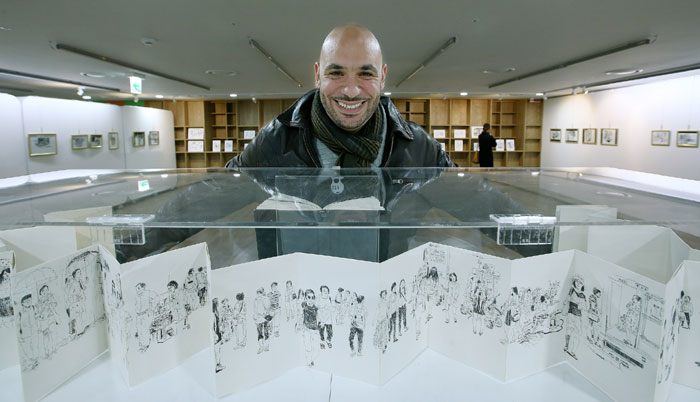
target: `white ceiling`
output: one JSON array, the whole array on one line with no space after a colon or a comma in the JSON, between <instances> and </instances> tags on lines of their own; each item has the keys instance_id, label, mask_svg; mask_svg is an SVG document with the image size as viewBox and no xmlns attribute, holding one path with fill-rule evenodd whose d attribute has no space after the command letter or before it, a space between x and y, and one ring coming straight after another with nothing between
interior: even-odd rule
<instances>
[{"instance_id":1,"label":"white ceiling","mask_svg":"<svg viewBox=\"0 0 700 402\"><path fill-rule=\"evenodd\" d=\"M85 89L96 100L130 98L127 78L133 70L52 48L51 43L65 44L207 86L210 91L147 74L142 100L161 94L168 98L224 98L234 91L241 97L295 97L313 87L313 69L323 38L333 26L346 22L357 22L370 28L381 42L388 67L387 90L398 96L455 96L462 90L474 95L532 96L537 92L570 92L573 87L612 79L603 72L614 69L641 68L647 73L700 63L700 0L643 1L625 0L586 0L369 1L209 0L115 0L108 2L89 0L1 0L0 9L0 68L96 85L118 88L121 92ZM20 96L34 95L77 99L76 86L0 74L0 91ZM656 36L654 43L490 89L490 84L635 41ZM458 42L410 80L397 88L396 84L454 35ZM299 89L247 43L252 37L304 85ZM206 75L206 69L236 70L234 77ZM516 67L515 73L483 74L487 68ZM96 72L109 75L104 78L81 77L81 72ZM150 48L140 42L143 37L158 39Z\"/></svg>"}]
</instances>

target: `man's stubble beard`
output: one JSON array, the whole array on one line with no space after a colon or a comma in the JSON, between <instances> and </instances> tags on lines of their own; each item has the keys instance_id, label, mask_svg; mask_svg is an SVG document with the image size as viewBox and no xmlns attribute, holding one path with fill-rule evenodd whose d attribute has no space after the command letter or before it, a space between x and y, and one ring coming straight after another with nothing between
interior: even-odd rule
<instances>
[{"instance_id":1,"label":"man's stubble beard","mask_svg":"<svg viewBox=\"0 0 700 402\"><path fill-rule=\"evenodd\" d=\"M321 96L321 101L325 111L328 116L333 122L337 126L342 129L348 131L350 130L355 131L363 127L374 114L378 108L380 97L378 96L372 99L370 104L369 104L365 115L359 124L353 127L347 127L341 124L341 116L339 116L332 103L335 102L327 96L319 89L319 93ZM350 100L349 98L345 100Z\"/></svg>"}]
</instances>

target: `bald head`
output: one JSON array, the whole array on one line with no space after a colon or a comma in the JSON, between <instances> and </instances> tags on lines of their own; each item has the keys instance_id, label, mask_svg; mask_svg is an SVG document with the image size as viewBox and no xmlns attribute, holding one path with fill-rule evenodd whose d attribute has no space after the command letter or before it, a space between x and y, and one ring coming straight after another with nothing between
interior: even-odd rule
<instances>
[{"instance_id":1,"label":"bald head","mask_svg":"<svg viewBox=\"0 0 700 402\"><path fill-rule=\"evenodd\" d=\"M344 51L355 48L361 49L374 57L378 57L378 65L381 66L383 62L381 48L379 42L371 31L365 27L357 24L343 24L335 28L328 34L323 43L319 60L321 64L329 58L339 51Z\"/></svg>"},{"instance_id":2,"label":"bald head","mask_svg":"<svg viewBox=\"0 0 700 402\"><path fill-rule=\"evenodd\" d=\"M328 115L338 127L351 132L359 130L369 119L377 109L381 92L384 86L387 68L383 62L381 48L375 36L365 27L355 24L347 24L336 27L328 34L323 43L319 60L314 66L316 82L323 105Z\"/></svg>"}]
</instances>

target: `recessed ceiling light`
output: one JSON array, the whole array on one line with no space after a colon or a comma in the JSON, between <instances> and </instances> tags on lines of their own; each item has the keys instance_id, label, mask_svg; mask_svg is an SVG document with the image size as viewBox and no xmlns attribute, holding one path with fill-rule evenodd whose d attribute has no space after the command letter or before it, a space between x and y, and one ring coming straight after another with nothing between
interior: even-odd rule
<instances>
[{"instance_id":1,"label":"recessed ceiling light","mask_svg":"<svg viewBox=\"0 0 700 402\"><path fill-rule=\"evenodd\" d=\"M153 38L150 38L144 37L142 38L141 39L141 43L145 46L152 46L157 43L157 40Z\"/></svg>"},{"instance_id":2,"label":"recessed ceiling light","mask_svg":"<svg viewBox=\"0 0 700 402\"><path fill-rule=\"evenodd\" d=\"M81 97L83 98L81 99L88 100L92 99L92 97L88 95L85 95Z\"/></svg>"},{"instance_id":3,"label":"recessed ceiling light","mask_svg":"<svg viewBox=\"0 0 700 402\"><path fill-rule=\"evenodd\" d=\"M467 96L468 94L468 92L460 92L460 96Z\"/></svg>"},{"instance_id":4,"label":"recessed ceiling light","mask_svg":"<svg viewBox=\"0 0 700 402\"><path fill-rule=\"evenodd\" d=\"M238 95L235 93L231 93L229 96L233 98L237 97Z\"/></svg>"},{"instance_id":5,"label":"recessed ceiling light","mask_svg":"<svg viewBox=\"0 0 700 402\"><path fill-rule=\"evenodd\" d=\"M545 94L541 92L539 92L534 95L538 96L542 96Z\"/></svg>"},{"instance_id":6,"label":"recessed ceiling light","mask_svg":"<svg viewBox=\"0 0 700 402\"><path fill-rule=\"evenodd\" d=\"M210 75L218 75L229 76L233 76L237 75L237 72L233 70L214 69L210 69L205 71L205 74Z\"/></svg>"},{"instance_id":7,"label":"recessed ceiling light","mask_svg":"<svg viewBox=\"0 0 700 402\"><path fill-rule=\"evenodd\" d=\"M4 26L0 26L0 31L10 31L13 29L5 26Z\"/></svg>"},{"instance_id":8,"label":"recessed ceiling light","mask_svg":"<svg viewBox=\"0 0 700 402\"><path fill-rule=\"evenodd\" d=\"M643 71L643 69L616 69L618 70L613 70L607 71L606 70L605 75L611 76L609 75L629 75L639 73Z\"/></svg>"},{"instance_id":9,"label":"recessed ceiling light","mask_svg":"<svg viewBox=\"0 0 700 402\"><path fill-rule=\"evenodd\" d=\"M485 74L490 74L507 73L512 72L516 70L514 67L501 67L499 68L488 68L482 71Z\"/></svg>"},{"instance_id":10,"label":"recessed ceiling light","mask_svg":"<svg viewBox=\"0 0 700 402\"><path fill-rule=\"evenodd\" d=\"M386 96L389 96L393 93L389 92L384 92L385 97Z\"/></svg>"},{"instance_id":11,"label":"recessed ceiling light","mask_svg":"<svg viewBox=\"0 0 700 402\"><path fill-rule=\"evenodd\" d=\"M159 94L155 96L156 98L161 99L165 96Z\"/></svg>"}]
</instances>

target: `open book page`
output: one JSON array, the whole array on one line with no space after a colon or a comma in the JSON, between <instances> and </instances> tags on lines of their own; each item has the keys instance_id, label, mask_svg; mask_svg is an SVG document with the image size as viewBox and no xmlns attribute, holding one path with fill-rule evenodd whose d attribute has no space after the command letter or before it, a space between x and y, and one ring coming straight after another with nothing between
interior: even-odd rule
<instances>
[{"instance_id":1,"label":"open book page","mask_svg":"<svg viewBox=\"0 0 700 402\"><path fill-rule=\"evenodd\" d=\"M700 342L697 342L700 338L700 262L694 261L687 261L683 263L684 274L683 293L677 308L676 324L679 332L675 348L675 373L672 380L677 383L700 389ZM662 357L662 367L664 367L664 357ZM661 353L667 353L665 347ZM676 297L680 294L671 294ZM673 315L670 320L673 321Z\"/></svg>"},{"instance_id":2,"label":"open book page","mask_svg":"<svg viewBox=\"0 0 700 402\"><path fill-rule=\"evenodd\" d=\"M124 302L125 327L128 337L126 344L126 364L129 385L133 386L147 380L180 364L187 358L208 347L211 330L211 301L209 293L210 283L209 277L210 267L207 245L203 243L171 251L121 265L121 289Z\"/></svg>"},{"instance_id":3,"label":"open book page","mask_svg":"<svg viewBox=\"0 0 700 402\"><path fill-rule=\"evenodd\" d=\"M504 336L502 319L499 315L500 308L509 295L511 271L510 261L505 259L445 246L434 245L425 249L428 255L423 258L427 277L423 281L422 290L430 319L429 347L434 350L464 363L502 381L505 379L506 355L507 345L501 342Z\"/></svg>"},{"instance_id":4,"label":"open book page","mask_svg":"<svg viewBox=\"0 0 700 402\"><path fill-rule=\"evenodd\" d=\"M215 373L217 397L247 389L255 385L272 379L295 367L301 366L300 351L303 347L300 338L304 317L301 304L304 294L299 274L301 259L312 257L293 254L217 269L212 272L212 309L209 314L213 316L213 341L215 364L212 368Z\"/></svg>"},{"instance_id":5,"label":"open book page","mask_svg":"<svg viewBox=\"0 0 700 402\"><path fill-rule=\"evenodd\" d=\"M10 251L2 251L0 254L0 370L18 364L17 345L14 340L15 334L12 300L11 299L11 274L14 270L15 261L14 252Z\"/></svg>"},{"instance_id":6,"label":"open book page","mask_svg":"<svg viewBox=\"0 0 700 402\"><path fill-rule=\"evenodd\" d=\"M25 401L38 400L77 373L108 348L108 344L102 294L100 251L96 245L65 256L12 274L12 296L20 361L22 384Z\"/></svg>"},{"instance_id":7,"label":"open book page","mask_svg":"<svg viewBox=\"0 0 700 402\"><path fill-rule=\"evenodd\" d=\"M567 361L604 392L617 401L624 402L652 401L656 385L657 365L664 320L664 305L665 285L586 253L576 252L571 278L565 285L563 309L565 313L563 351Z\"/></svg>"},{"instance_id":8,"label":"open book page","mask_svg":"<svg viewBox=\"0 0 700 402\"><path fill-rule=\"evenodd\" d=\"M296 210L301 211L334 210L384 210L380 203L376 197L367 197L340 201L332 203L322 207L310 201L297 197L281 193L269 198L260 204L257 208L259 210L279 210L292 211Z\"/></svg>"},{"instance_id":9,"label":"open book page","mask_svg":"<svg viewBox=\"0 0 700 402\"><path fill-rule=\"evenodd\" d=\"M572 266L575 253L570 251L556 253L520 259L512 261L511 281L508 294L501 298L499 307L503 333L502 341L508 344L506 377L508 381L527 376L542 371L565 360L561 351L564 340L564 317L567 312L563 309L564 288L567 277ZM591 317L596 320L595 313L591 312Z\"/></svg>"},{"instance_id":10,"label":"open book page","mask_svg":"<svg viewBox=\"0 0 700 402\"><path fill-rule=\"evenodd\" d=\"M674 381L675 376L676 360L682 355L688 352L683 349L679 349L679 340L681 328L684 323L681 317L685 317L682 313L686 293L685 291L686 267L684 264L676 273L666 285L664 297L662 334L660 340L658 353L655 357L658 365L656 371L656 388L654 398L654 402L665 402L668 398L672 382Z\"/></svg>"},{"instance_id":11,"label":"open book page","mask_svg":"<svg viewBox=\"0 0 700 402\"><path fill-rule=\"evenodd\" d=\"M4 249L14 251L16 259L16 267L17 271L59 258L78 250L75 231L75 228L69 227L38 227L0 231L0 242L4 243Z\"/></svg>"},{"instance_id":12,"label":"open book page","mask_svg":"<svg viewBox=\"0 0 700 402\"><path fill-rule=\"evenodd\" d=\"M342 258L302 254L298 254L301 269L300 286L304 291L304 296L299 305L303 316L299 323L299 330L295 333L301 344L300 355L302 364L323 371L344 376L378 385L380 381L380 358L382 351L377 345L378 337L386 338L385 316L379 288L380 268L379 264Z\"/></svg>"},{"instance_id":13,"label":"open book page","mask_svg":"<svg viewBox=\"0 0 700 402\"><path fill-rule=\"evenodd\" d=\"M439 245L421 246L386 261L380 264L381 282L377 304L373 305L375 322L371 347L381 352L381 384L385 383L407 366L428 347L430 312L429 303L436 300L428 300L430 291L436 282L431 282L427 276L429 272L424 261L424 253L430 256L429 261L443 258L446 252ZM435 320L442 318L437 316ZM426 251L429 247L430 253Z\"/></svg>"}]
</instances>

